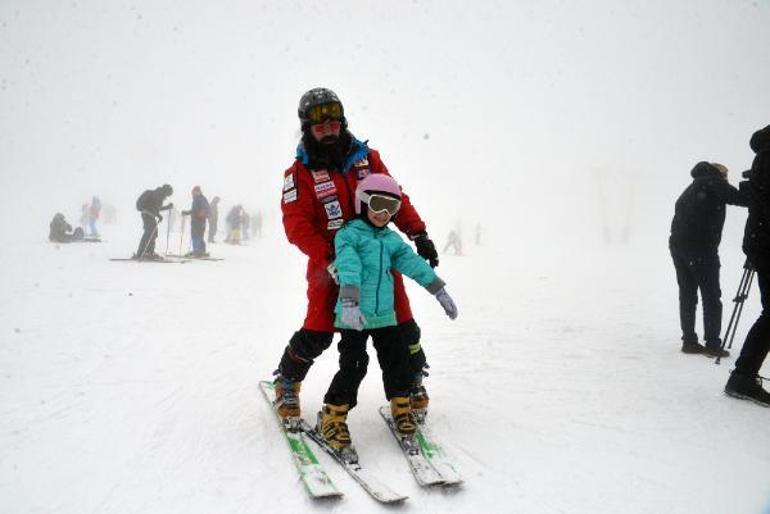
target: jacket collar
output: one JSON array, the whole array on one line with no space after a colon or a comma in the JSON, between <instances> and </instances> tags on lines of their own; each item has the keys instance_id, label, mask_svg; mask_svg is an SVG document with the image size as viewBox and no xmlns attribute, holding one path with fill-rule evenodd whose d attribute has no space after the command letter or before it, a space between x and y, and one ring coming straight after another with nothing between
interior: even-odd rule
<instances>
[{"instance_id":1,"label":"jacket collar","mask_svg":"<svg viewBox=\"0 0 770 514\"><path fill-rule=\"evenodd\" d=\"M347 173L353 165L355 163L366 157L369 153L368 141L362 142L356 138L351 133L351 150L348 154L345 160L342 171L343 175ZM300 142L297 147L296 152L296 158L300 160L306 167L309 166L309 156L302 143Z\"/></svg>"}]
</instances>

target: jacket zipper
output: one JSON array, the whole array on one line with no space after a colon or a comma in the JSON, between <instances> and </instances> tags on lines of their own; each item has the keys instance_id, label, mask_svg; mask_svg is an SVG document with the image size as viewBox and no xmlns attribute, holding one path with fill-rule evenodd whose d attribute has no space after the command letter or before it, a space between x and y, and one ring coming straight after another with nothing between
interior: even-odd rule
<instances>
[{"instance_id":1,"label":"jacket zipper","mask_svg":"<svg viewBox=\"0 0 770 514\"><path fill-rule=\"evenodd\" d=\"M376 290L375 303L375 315L379 315L379 296L382 278L382 271L383 265L382 261L383 255L383 246L382 242L378 236L378 241L380 250L379 255L379 260L378 281Z\"/></svg>"}]
</instances>

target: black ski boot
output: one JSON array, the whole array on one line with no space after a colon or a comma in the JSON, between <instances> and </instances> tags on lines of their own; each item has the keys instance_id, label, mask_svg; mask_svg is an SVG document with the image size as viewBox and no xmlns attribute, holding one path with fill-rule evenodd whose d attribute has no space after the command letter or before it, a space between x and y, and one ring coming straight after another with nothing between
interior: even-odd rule
<instances>
[{"instance_id":1,"label":"black ski boot","mask_svg":"<svg viewBox=\"0 0 770 514\"><path fill-rule=\"evenodd\" d=\"M714 343L714 344L707 342L704 348L703 353L710 357L726 357L730 356L730 352L726 350L721 347L721 342Z\"/></svg>"},{"instance_id":2,"label":"black ski boot","mask_svg":"<svg viewBox=\"0 0 770 514\"><path fill-rule=\"evenodd\" d=\"M697 354L704 353L705 347L696 341L684 341L681 348L681 352L688 354Z\"/></svg>"},{"instance_id":3,"label":"black ski boot","mask_svg":"<svg viewBox=\"0 0 770 514\"><path fill-rule=\"evenodd\" d=\"M765 407L770 407L770 393L762 388L762 378L758 375L746 375L733 370L725 387L725 393L729 396L736 398L749 400Z\"/></svg>"}]
</instances>

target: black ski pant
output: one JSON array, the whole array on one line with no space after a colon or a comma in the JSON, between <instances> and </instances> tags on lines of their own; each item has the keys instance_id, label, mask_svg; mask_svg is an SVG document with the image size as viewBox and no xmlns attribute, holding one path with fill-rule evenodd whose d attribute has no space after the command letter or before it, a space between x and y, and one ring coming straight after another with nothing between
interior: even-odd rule
<instances>
[{"instance_id":1,"label":"black ski pant","mask_svg":"<svg viewBox=\"0 0 770 514\"><path fill-rule=\"evenodd\" d=\"M722 313L721 291L719 282L720 262L716 249L695 251L671 246L670 250L674 263L679 290L679 309L683 342L698 342L698 337L695 331L696 317L696 308L698 301L698 290L700 289L703 305L704 339L707 345L716 347L721 345L720 335L721 331Z\"/></svg>"},{"instance_id":2,"label":"black ski pant","mask_svg":"<svg viewBox=\"0 0 770 514\"><path fill-rule=\"evenodd\" d=\"M156 219L153 215L142 212L141 214L143 225L143 232L136 255L139 258L145 255L149 255L155 253L155 243L157 238L158 226Z\"/></svg>"},{"instance_id":3,"label":"black ski pant","mask_svg":"<svg viewBox=\"0 0 770 514\"><path fill-rule=\"evenodd\" d=\"M199 220L193 219L191 222L191 239L193 247L193 252L198 253L206 253L206 246L204 237L206 224L205 220Z\"/></svg>"},{"instance_id":4,"label":"black ski pant","mask_svg":"<svg viewBox=\"0 0 770 514\"><path fill-rule=\"evenodd\" d=\"M333 333L310 330L305 328L302 328L294 333L285 349L280 362L278 370L282 376L293 382L299 382L303 381L314 361L314 359L321 355L331 344L333 337Z\"/></svg>"},{"instance_id":5,"label":"black ski pant","mask_svg":"<svg viewBox=\"0 0 770 514\"><path fill-rule=\"evenodd\" d=\"M758 374L770 349L770 274L767 269L763 271L757 267L756 276L761 296L762 312L749 331L738 358L735 364L735 372L753 377Z\"/></svg>"},{"instance_id":6,"label":"black ski pant","mask_svg":"<svg viewBox=\"0 0 770 514\"><path fill-rule=\"evenodd\" d=\"M324 403L338 405L348 404L352 409L357 403L357 396L360 384L366 374L369 359L366 349L367 340L371 336L381 370L386 399L398 396L407 396L413 384L413 376L409 360L409 351L399 326L391 326L362 331L348 330L341 330L341 339L338 344L339 356L339 369L333 378L324 398Z\"/></svg>"},{"instance_id":7,"label":"black ski pant","mask_svg":"<svg viewBox=\"0 0 770 514\"><path fill-rule=\"evenodd\" d=\"M333 333L317 331L302 328L294 333L284 351L278 369L280 374L291 381L299 382L304 380L315 359L321 355L332 343ZM426 355L420 344L421 333L419 325L412 319L398 325L401 335L401 340L407 347L409 362L409 369L413 382L417 375L422 376L423 369L427 367ZM364 376L366 371L364 367Z\"/></svg>"}]
</instances>

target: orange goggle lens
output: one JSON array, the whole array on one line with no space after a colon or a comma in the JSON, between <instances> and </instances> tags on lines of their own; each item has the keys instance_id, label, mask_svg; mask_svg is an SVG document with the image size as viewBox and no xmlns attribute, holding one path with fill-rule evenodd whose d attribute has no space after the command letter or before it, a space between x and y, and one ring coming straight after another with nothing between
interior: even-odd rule
<instances>
[{"instance_id":1,"label":"orange goggle lens","mask_svg":"<svg viewBox=\"0 0 770 514\"><path fill-rule=\"evenodd\" d=\"M327 119L340 120L342 117L342 106L338 103L328 103L311 107L308 113L308 118L311 124L319 123Z\"/></svg>"}]
</instances>

